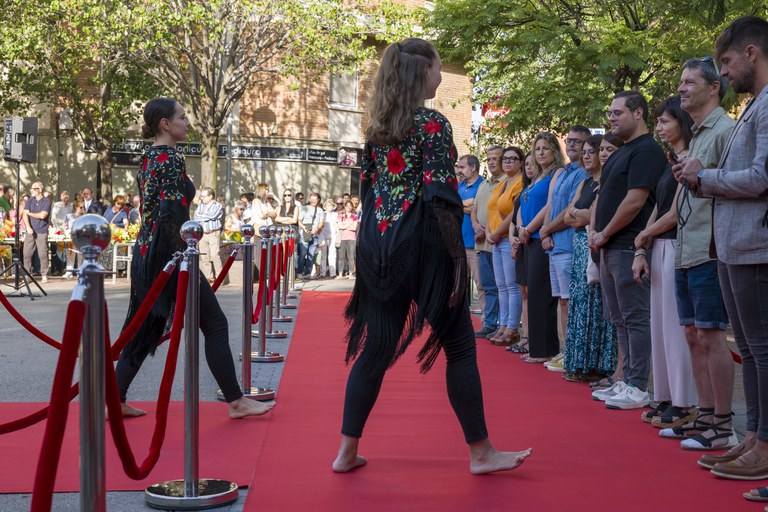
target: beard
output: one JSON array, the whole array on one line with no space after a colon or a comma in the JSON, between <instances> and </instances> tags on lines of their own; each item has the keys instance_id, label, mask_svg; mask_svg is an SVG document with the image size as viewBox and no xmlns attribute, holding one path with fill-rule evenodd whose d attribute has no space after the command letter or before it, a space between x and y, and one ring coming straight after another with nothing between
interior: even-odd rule
<instances>
[{"instance_id":1,"label":"beard","mask_svg":"<svg viewBox=\"0 0 768 512\"><path fill-rule=\"evenodd\" d=\"M740 77L730 77L730 85L736 93L751 93L755 83L755 71L751 68L746 68Z\"/></svg>"}]
</instances>

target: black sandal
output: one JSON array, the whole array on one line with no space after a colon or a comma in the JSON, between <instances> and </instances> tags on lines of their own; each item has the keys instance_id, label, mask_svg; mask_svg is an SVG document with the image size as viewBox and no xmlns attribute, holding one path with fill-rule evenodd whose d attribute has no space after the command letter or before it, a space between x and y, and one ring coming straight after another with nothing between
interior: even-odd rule
<instances>
[{"instance_id":1,"label":"black sandal","mask_svg":"<svg viewBox=\"0 0 768 512\"><path fill-rule=\"evenodd\" d=\"M678 427L670 428L664 428L659 432L659 436L663 438L674 439L687 439L703 433L708 430L713 426L714 421L706 421L702 419L710 416L714 417L714 408L702 408L695 419L690 423Z\"/></svg>"},{"instance_id":2,"label":"black sandal","mask_svg":"<svg viewBox=\"0 0 768 512\"><path fill-rule=\"evenodd\" d=\"M528 337L521 337L520 342L516 344L510 346L505 349L508 351L518 354L525 354L529 353L528 346Z\"/></svg>"},{"instance_id":3,"label":"black sandal","mask_svg":"<svg viewBox=\"0 0 768 512\"><path fill-rule=\"evenodd\" d=\"M656 407L650 411L646 411L641 414L641 421L648 423L653 423L654 418L662 416L665 411L671 407L671 402L663 401L658 403Z\"/></svg>"},{"instance_id":4,"label":"black sandal","mask_svg":"<svg viewBox=\"0 0 768 512\"><path fill-rule=\"evenodd\" d=\"M723 425L731 424L733 413L729 413L722 415L715 415L713 417L721 421L712 423L709 429L715 432L714 437L705 437L703 433L691 438L681 441L681 448L685 450L691 450L698 451L729 448L729 439L734 435L732 426L729 428L723 428ZM715 440L726 439L725 444L714 446Z\"/></svg>"}]
</instances>

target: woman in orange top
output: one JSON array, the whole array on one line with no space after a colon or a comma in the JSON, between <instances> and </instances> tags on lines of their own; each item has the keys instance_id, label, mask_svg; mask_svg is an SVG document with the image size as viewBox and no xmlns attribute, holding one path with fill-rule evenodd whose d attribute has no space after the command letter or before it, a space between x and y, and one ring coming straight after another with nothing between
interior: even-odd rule
<instances>
[{"instance_id":1,"label":"woman in orange top","mask_svg":"<svg viewBox=\"0 0 768 512\"><path fill-rule=\"evenodd\" d=\"M510 345L520 341L519 329L522 310L522 296L516 280L515 262L512 257L512 250L509 237L510 225L513 221L514 202L522 191L522 168L524 157L523 151L516 147L507 147L502 154L502 168L507 177L493 189L488 205L488 229L491 233L486 236L487 241L493 245L493 268L499 296L500 329L490 341L495 345Z\"/></svg>"}]
</instances>

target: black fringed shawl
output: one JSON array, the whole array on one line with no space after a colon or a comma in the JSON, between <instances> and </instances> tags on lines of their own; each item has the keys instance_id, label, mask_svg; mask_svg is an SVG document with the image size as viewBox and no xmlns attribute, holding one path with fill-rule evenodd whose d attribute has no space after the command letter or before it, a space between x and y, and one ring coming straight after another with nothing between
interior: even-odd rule
<instances>
[{"instance_id":1,"label":"black fringed shawl","mask_svg":"<svg viewBox=\"0 0 768 512\"><path fill-rule=\"evenodd\" d=\"M418 355L422 373L429 370L440 351L440 343L458 307L468 307L463 298L466 282L466 257L461 230L463 211L454 170L456 153L449 121L435 110L419 109L414 116L413 128L403 141L393 146L366 145L362 158L361 193L363 205L356 256L357 278L353 294L344 313L349 325L347 337L347 362L356 357L364 346L382 356L372 358L375 364L390 366L403 354L413 339L420 334L428 320L433 330ZM457 290L458 304L449 303L452 290Z\"/></svg>"},{"instance_id":2,"label":"black fringed shawl","mask_svg":"<svg viewBox=\"0 0 768 512\"><path fill-rule=\"evenodd\" d=\"M195 195L195 186L187 176L184 155L169 146L160 145L152 147L146 151L141 161L137 177L140 198L141 226L133 252L130 298L129 308L123 328L131 321L158 276L175 252L185 250L186 246L180 235L180 226L189 219L189 203ZM142 359L148 354L153 354L161 338L171 325L176 298L176 285L178 272L176 271L166 285L146 320L124 350L125 355L131 360Z\"/></svg>"}]
</instances>

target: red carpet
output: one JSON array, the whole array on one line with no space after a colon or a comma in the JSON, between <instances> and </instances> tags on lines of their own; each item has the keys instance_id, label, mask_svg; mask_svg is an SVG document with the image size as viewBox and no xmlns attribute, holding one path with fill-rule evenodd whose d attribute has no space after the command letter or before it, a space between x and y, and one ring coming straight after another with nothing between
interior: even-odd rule
<instances>
[{"instance_id":1,"label":"red carpet","mask_svg":"<svg viewBox=\"0 0 768 512\"><path fill-rule=\"evenodd\" d=\"M534 454L519 470L480 477L468 474L468 451L445 394L443 361L438 362L427 376L420 375L414 361L418 348L414 346L389 373L361 443L361 455L368 458L369 466L345 475L332 473L330 466L338 448L344 388L348 369L344 367L343 324L340 313L348 295L305 291L278 397L278 406L270 421L245 507L245 511L588 511L616 509L623 512L657 510L684 511L763 511L763 505L745 501L740 495L756 483L719 480L695 464L698 454L680 450L678 442L658 439L656 429L639 421L640 411L609 411L600 403L592 401L585 385L568 383L539 365L526 364L510 354L481 340L478 348L488 424L493 442L499 449L516 450L534 446Z\"/></svg>"},{"instance_id":2,"label":"red carpet","mask_svg":"<svg viewBox=\"0 0 768 512\"><path fill-rule=\"evenodd\" d=\"M226 405L222 403L200 402L200 477L230 480L246 487L252 480L254 461L261 447L268 421L265 417L234 421L228 419ZM109 491L143 490L149 485L163 481L183 478L184 443L183 404L175 401L170 407L166 437L158 464L146 480L136 481L125 476L108 428L106 436L106 484ZM0 471L0 493L28 493L32 491L37 463L44 430L44 422L30 428L0 437L0 449L2 464ZM79 403L71 403L55 492L79 492ZM127 433L139 464L146 456L154 424L155 403L135 402L135 406L150 411L147 416L126 420ZM35 403L0 403L0 423L19 418L40 408L43 404Z\"/></svg>"}]
</instances>

